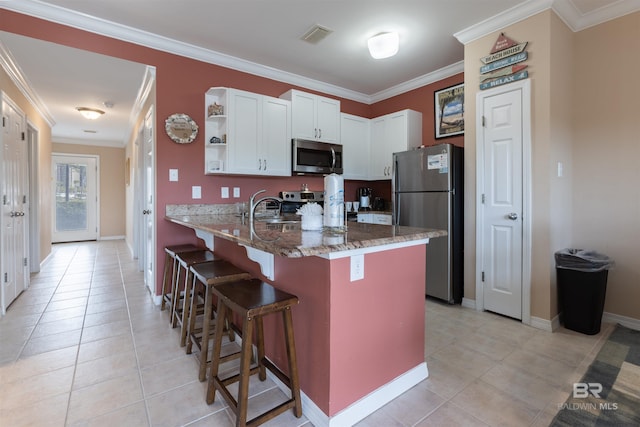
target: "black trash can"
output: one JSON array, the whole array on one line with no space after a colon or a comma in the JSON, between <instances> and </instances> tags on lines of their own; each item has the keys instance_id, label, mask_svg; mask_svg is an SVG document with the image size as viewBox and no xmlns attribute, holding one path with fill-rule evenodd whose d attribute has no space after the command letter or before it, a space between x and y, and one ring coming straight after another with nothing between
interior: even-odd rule
<instances>
[{"instance_id":1,"label":"black trash can","mask_svg":"<svg viewBox=\"0 0 640 427\"><path fill-rule=\"evenodd\" d=\"M564 325L568 329L590 335L599 334L604 306L608 273L609 268L613 265L613 261L607 256L594 251L578 249L565 249L555 253L559 304Z\"/></svg>"}]
</instances>

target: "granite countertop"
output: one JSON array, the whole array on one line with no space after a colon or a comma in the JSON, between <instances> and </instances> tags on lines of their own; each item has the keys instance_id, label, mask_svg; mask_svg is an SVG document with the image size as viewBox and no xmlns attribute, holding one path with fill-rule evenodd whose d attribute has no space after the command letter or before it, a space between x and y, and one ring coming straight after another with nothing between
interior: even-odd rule
<instances>
[{"instance_id":1,"label":"granite countertop","mask_svg":"<svg viewBox=\"0 0 640 427\"><path fill-rule=\"evenodd\" d=\"M447 231L409 227L349 222L346 231L339 232L302 230L300 223L284 223L272 224L255 220L252 228L248 220L232 213L227 209L220 209L209 207L201 209L182 207L176 204L177 208L167 206L166 220L193 229L211 233L215 236L276 255L287 257L297 257L321 255L363 248L369 248L445 236Z\"/></svg>"}]
</instances>

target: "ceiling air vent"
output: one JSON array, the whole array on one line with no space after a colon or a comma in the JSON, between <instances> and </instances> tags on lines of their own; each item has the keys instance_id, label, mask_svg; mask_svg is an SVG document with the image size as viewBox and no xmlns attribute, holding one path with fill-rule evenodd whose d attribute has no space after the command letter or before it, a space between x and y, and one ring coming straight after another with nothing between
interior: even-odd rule
<instances>
[{"instance_id":1,"label":"ceiling air vent","mask_svg":"<svg viewBox=\"0 0 640 427\"><path fill-rule=\"evenodd\" d=\"M301 39L312 44L316 44L333 32L333 31L325 27L316 24L303 35Z\"/></svg>"}]
</instances>

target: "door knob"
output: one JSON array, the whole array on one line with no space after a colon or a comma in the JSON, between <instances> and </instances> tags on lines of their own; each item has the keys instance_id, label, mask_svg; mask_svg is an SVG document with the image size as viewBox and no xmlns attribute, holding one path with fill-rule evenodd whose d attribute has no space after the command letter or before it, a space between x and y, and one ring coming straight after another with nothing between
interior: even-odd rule
<instances>
[{"instance_id":1,"label":"door knob","mask_svg":"<svg viewBox=\"0 0 640 427\"><path fill-rule=\"evenodd\" d=\"M149 210L143 210L143 215L146 215L151 213L151 211Z\"/></svg>"},{"instance_id":2,"label":"door knob","mask_svg":"<svg viewBox=\"0 0 640 427\"><path fill-rule=\"evenodd\" d=\"M507 215L508 219L513 220L517 220L518 216L517 213L511 213Z\"/></svg>"}]
</instances>

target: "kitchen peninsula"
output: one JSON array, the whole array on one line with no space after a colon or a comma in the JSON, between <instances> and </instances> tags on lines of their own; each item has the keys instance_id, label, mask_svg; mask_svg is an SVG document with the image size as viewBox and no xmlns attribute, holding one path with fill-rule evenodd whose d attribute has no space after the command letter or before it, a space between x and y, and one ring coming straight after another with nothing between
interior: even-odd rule
<instances>
[{"instance_id":1,"label":"kitchen peninsula","mask_svg":"<svg viewBox=\"0 0 640 427\"><path fill-rule=\"evenodd\" d=\"M424 261L429 239L444 236L447 232L407 227L349 222L347 231L342 233L301 230L300 223L271 223L259 220L249 225L248 220L210 205L168 205L166 211L166 220L192 229L215 253L279 288L299 296L300 304L292 309L304 414L316 426L344 426L354 424L427 377L428 372L424 357L425 337L424 289L425 267ZM279 319L265 319L265 334L272 346L267 348L267 355L279 367L286 367L286 354L272 339L281 336Z\"/></svg>"}]
</instances>

